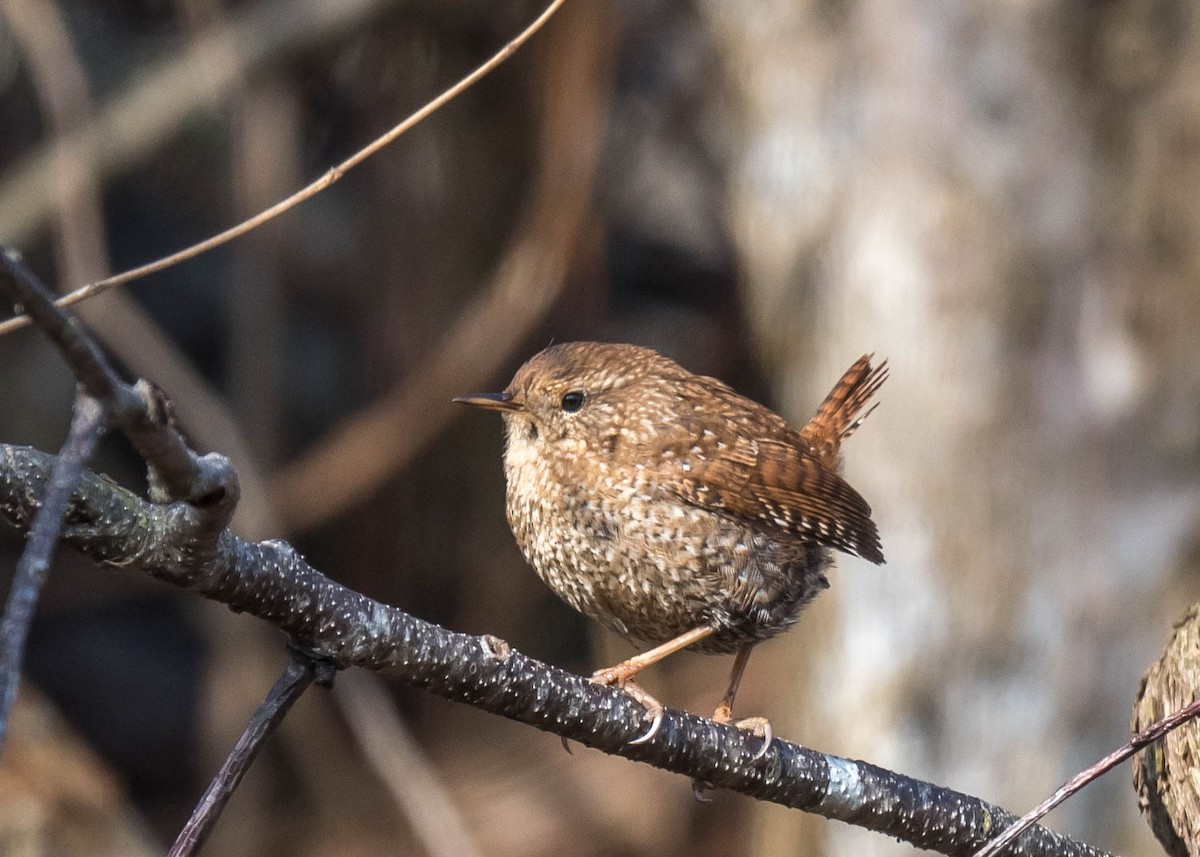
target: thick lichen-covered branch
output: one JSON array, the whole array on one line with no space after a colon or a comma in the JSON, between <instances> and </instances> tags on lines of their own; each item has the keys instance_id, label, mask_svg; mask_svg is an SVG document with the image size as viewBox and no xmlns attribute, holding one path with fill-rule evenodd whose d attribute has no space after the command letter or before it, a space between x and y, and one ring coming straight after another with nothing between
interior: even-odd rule
<instances>
[{"instance_id":1,"label":"thick lichen-covered branch","mask_svg":"<svg viewBox=\"0 0 1200 857\"><path fill-rule=\"evenodd\" d=\"M85 474L74 497L63 539L98 562L151 574L269 622L314 654L344 667L353 665L379 671L439 695L525 723L612 754L623 756L761 799L839 819L947 854L970 853L1016 818L976 798L902 776L865 763L834 757L776 739L763 759L756 761L759 738L684 712L668 710L662 728L648 743L633 745L628 742L645 731L644 710L621 691L600 686L522 655L499 639L451 632L339 585L308 565L292 547L282 541L247 542L225 531L210 550L203 517L190 503L155 505L95 474ZM0 445L0 514L22 531L29 527L41 489L53 467L54 457L29 448ZM1015 855L1101 855L1096 849L1038 827L1027 831L1009 852Z\"/></svg>"}]
</instances>

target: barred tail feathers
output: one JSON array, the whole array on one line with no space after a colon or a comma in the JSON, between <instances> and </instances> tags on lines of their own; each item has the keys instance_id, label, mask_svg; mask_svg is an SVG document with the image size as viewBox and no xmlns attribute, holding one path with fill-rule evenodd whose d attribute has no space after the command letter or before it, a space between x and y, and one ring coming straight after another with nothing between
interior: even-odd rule
<instances>
[{"instance_id":1,"label":"barred tail feathers","mask_svg":"<svg viewBox=\"0 0 1200 857\"><path fill-rule=\"evenodd\" d=\"M801 435L813 453L827 467L836 470L841 443L851 435L874 409L876 403L860 414L888 377L887 360L882 361L876 368L870 365L874 355L869 354L861 357L846 371L801 431Z\"/></svg>"}]
</instances>

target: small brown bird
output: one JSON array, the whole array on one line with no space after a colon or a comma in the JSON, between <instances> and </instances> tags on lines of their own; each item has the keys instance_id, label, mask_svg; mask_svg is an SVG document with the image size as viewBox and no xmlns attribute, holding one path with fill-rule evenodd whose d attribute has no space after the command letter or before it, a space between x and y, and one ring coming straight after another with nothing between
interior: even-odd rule
<instances>
[{"instance_id":1,"label":"small brown bird","mask_svg":"<svg viewBox=\"0 0 1200 857\"><path fill-rule=\"evenodd\" d=\"M636 742L650 740L662 722L662 706L629 680L645 667L683 648L706 653L737 653L729 685L713 719L730 723L738 685L753 646L790 628L805 605L826 586L831 547L878 563L884 560L869 504L838 475L840 445L861 423L860 413L887 377L886 362L875 369L866 355L852 365L803 429L797 430L772 411L740 395L716 378L697 375L651 349L622 344L566 343L545 349L523 364L504 393L463 396L454 401L501 411L506 425L507 518L524 556L552 590L576 609L631 640L657 646L592 676L595 682L623 687L646 707L653 723ZM735 723L764 737L763 753L771 741L770 724L761 717Z\"/></svg>"}]
</instances>

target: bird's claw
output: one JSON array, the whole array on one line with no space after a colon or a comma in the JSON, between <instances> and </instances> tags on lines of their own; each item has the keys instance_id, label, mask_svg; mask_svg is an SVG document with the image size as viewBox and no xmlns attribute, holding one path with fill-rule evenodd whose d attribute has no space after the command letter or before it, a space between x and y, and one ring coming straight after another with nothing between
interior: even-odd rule
<instances>
[{"instance_id":1,"label":"bird's claw","mask_svg":"<svg viewBox=\"0 0 1200 857\"><path fill-rule=\"evenodd\" d=\"M761 746L751 759L758 762L765 757L774 739L773 730L769 721L764 717L752 717L734 721L728 706L723 705L714 713L713 718L715 722L732 725L741 731L747 731L762 739Z\"/></svg>"},{"instance_id":2,"label":"bird's claw","mask_svg":"<svg viewBox=\"0 0 1200 857\"><path fill-rule=\"evenodd\" d=\"M627 668L627 662L623 662L614 666L596 670L590 678L591 682L605 686L615 685L623 688L630 680L636 671L632 671Z\"/></svg>"},{"instance_id":3,"label":"bird's claw","mask_svg":"<svg viewBox=\"0 0 1200 857\"><path fill-rule=\"evenodd\" d=\"M738 729L750 731L762 739L762 745L753 757L753 761L759 761L765 757L774 739L773 730L769 721L763 717L755 717L738 721L735 725Z\"/></svg>"},{"instance_id":4,"label":"bird's claw","mask_svg":"<svg viewBox=\"0 0 1200 857\"><path fill-rule=\"evenodd\" d=\"M663 705L622 673L619 666L596 671L591 678L591 682L602 685L615 685L646 709L646 715L651 721L649 728L638 737L628 742L632 745L646 744L658 734L665 717L665 710Z\"/></svg>"},{"instance_id":5,"label":"bird's claw","mask_svg":"<svg viewBox=\"0 0 1200 857\"><path fill-rule=\"evenodd\" d=\"M630 741L629 744L634 745L643 744L649 741L657 734L660 729L664 719L665 713L664 709L661 705L656 703L657 708L647 707L647 714L652 714L652 721L650 726L644 734L637 738Z\"/></svg>"}]
</instances>

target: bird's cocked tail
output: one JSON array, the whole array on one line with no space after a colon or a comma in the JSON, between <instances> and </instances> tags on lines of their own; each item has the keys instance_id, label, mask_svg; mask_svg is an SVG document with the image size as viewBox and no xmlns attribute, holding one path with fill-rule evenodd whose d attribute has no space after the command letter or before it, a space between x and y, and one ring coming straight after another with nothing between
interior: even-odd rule
<instances>
[{"instance_id":1,"label":"bird's cocked tail","mask_svg":"<svg viewBox=\"0 0 1200 857\"><path fill-rule=\"evenodd\" d=\"M841 442L850 436L874 409L875 405L860 414L888 376L887 360L882 361L876 368L871 366L872 354L861 357L846 371L801 431L801 435L815 456L827 467L836 471Z\"/></svg>"}]
</instances>

